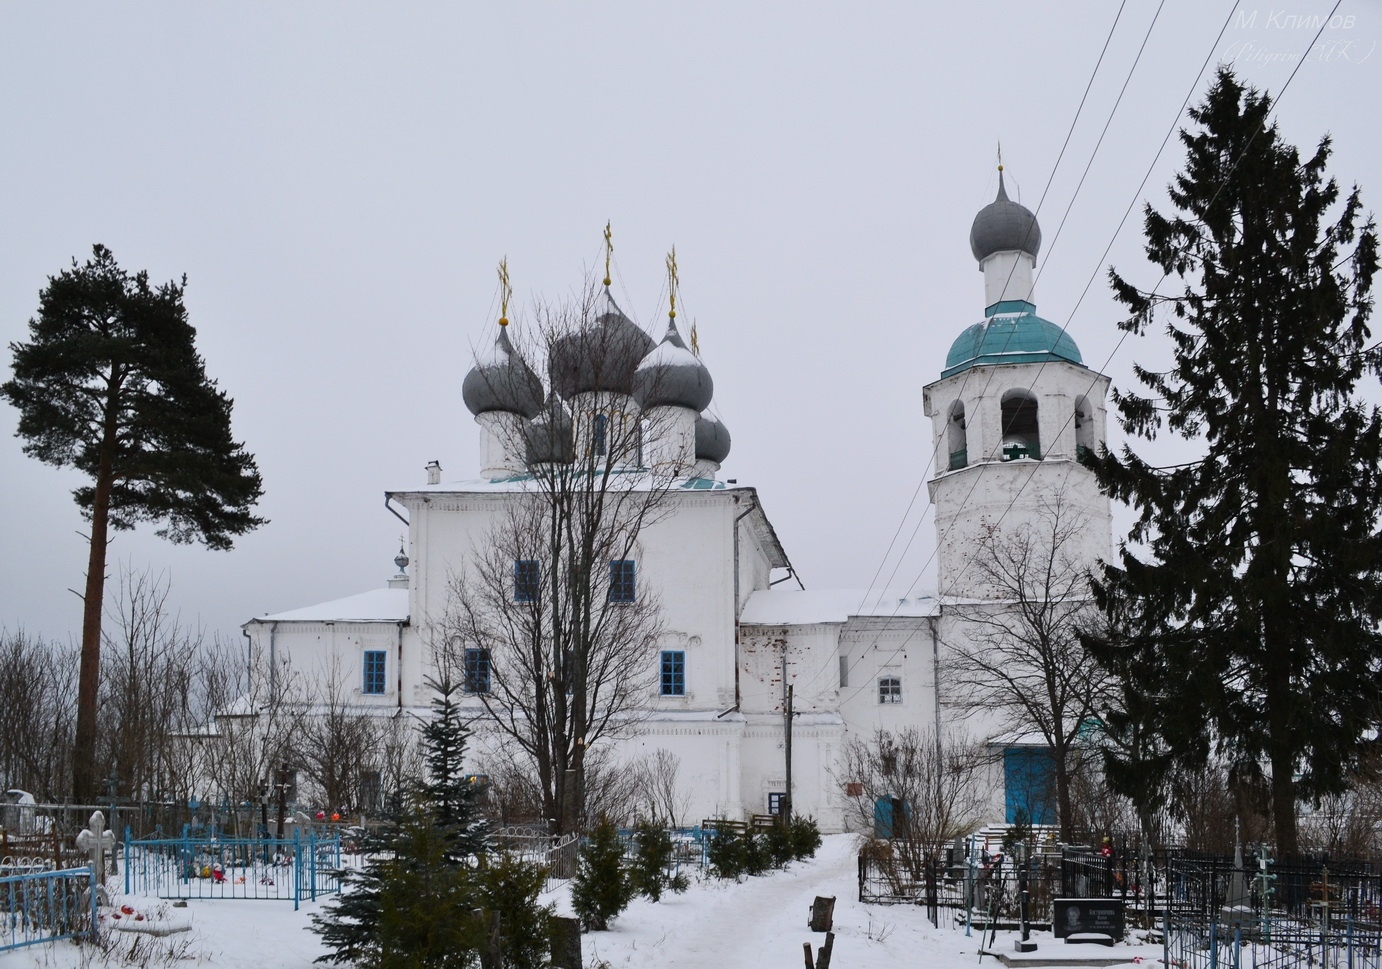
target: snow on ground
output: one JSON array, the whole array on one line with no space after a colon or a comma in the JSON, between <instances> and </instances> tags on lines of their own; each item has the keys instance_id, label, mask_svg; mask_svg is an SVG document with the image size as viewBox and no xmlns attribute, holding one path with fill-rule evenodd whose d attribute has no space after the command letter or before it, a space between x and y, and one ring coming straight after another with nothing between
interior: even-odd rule
<instances>
[{"instance_id":1,"label":"snow on ground","mask_svg":"<svg viewBox=\"0 0 1382 969\"><path fill-rule=\"evenodd\" d=\"M921 907L860 905L857 901L857 852L852 835L827 836L816 857L779 872L734 883L713 879L695 880L686 894L665 896L659 904L638 898L608 931L584 935L585 969L637 967L644 969L799 969L803 964L802 942L810 942L814 952L826 938L807 929L808 910L816 895L836 896L833 965L842 969L887 969L924 964L929 969L971 969L980 963L978 936L967 937L962 927L932 928ZM193 931L160 939L140 938L140 943L174 951L175 961L139 957L133 962L84 958L80 950L69 942L0 954L0 969L27 969L35 966L70 969L108 965L212 965L229 969L306 969L324 951L317 936L305 929L320 903L306 903L295 913L290 902L243 900L192 901L177 913L191 914ZM1102 956L1149 964L1161 959L1160 946L1069 946L1038 934L1037 958L1024 959L1023 966L1042 966L1041 957ZM561 914L570 914L565 885L558 884L549 894ZM1000 932L994 949L1012 952L1014 935ZM114 933L127 950L132 943L131 933ZM987 957L981 961L992 968L998 961Z\"/></svg>"}]
</instances>

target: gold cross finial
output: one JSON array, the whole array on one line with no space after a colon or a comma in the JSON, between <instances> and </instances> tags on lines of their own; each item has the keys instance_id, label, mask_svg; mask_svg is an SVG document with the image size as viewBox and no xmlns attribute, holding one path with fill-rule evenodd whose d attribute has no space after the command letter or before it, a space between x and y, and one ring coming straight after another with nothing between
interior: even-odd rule
<instances>
[{"instance_id":1,"label":"gold cross finial","mask_svg":"<svg viewBox=\"0 0 1382 969\"><path fill-rule=\"evenodd\" d=\"M676 319L676 298L679 282L678 280L675 247L673 246L667 257L666 262L669 280L669 318Z\"/></svg>"},{"instance_id":2,"label":"gold cross finial","mask_svg":"<svg viewBox=\"0 0 1382 969\"><path fill-rule=\"evenodd\" d=\"M999 172L1003 172L1003 166L1001 156L1001 140L999 140L997 147L997 167Z\"/></svg>"},{"instance_id":3,"label":"gold cross finial","mask_svg":"<svg viewBox=\"0 0 1382 969\"><path fill-rule=\"evenodd\" d=\"M507 326L509 322L507 315L507 309L512 293L507 266L507 257L502 257L498 269L500 289L501 314L498 321L500 326Z\"/></svg>"},{"instance_id":4,"label":"gold cross finial","mask_svg":"<svg viewBox=\"0 0 1382 969\"><path fill-rule=\"evenodd\" d=\"M699 348L697 327L694 319L690 329L690 348L695 355L699 358Z\"/></svg>"},{"instance_id":5,"label":"gold cross finial","mask_svg":"<svg viewBox=\"0 0 1382 969\"><path fill-rule=\"evenodd\" d=\"M609 287L611 284L611 260L613 248L612 237L611 222L608 220L604 230L605 254L605 272L603 282L604 286Z\"/></svg>"}]
</instances>

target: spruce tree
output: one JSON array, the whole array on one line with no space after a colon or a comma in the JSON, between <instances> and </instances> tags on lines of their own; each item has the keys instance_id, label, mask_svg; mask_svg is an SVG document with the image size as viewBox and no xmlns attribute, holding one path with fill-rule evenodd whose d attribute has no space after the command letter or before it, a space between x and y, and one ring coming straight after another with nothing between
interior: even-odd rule
<instances>
[{"instance_id":1,"label":"spruce tree","mask_svg":"<svg viewBox=\"0 0 1382 969\"><path fill-rule=\"evenodd\" d=\"M469 965L484 944L486 893L478 869L490 847L488 822L482 818L476 801L479 791L463 771L468 732L454 698L460 684L445 678L427 681L434 691L433 717L420 727L428 776L411 793L407 803L365 846L369 859L360 871L347 873L341 896L314 919L313 929L331 950L316 961L364 967L422 966L444 968Z\"/></svg>"},{"instance_id":2,"label":"spruce tree","mask_svg":"<svg viewBox=\"0 0 1382 969\"><path fill-rule=\"evenodd\" d=\"M587 842L581 848L576 876L572 879L572 905L585 930L603 931L627 906L637 892L633 880L624 865L624 846L613 823L602 816Z\"/></svg>"},{"instance_id":3,"label":"spruce tree","mask_svg":"<svg viewBox=\"0 0 1382 969\"><path fill-rule=\"evenodd\" d=\"M163 523L157 534L178 544L199 541L213 549L229 549L234 538L266 522L250 513L263 491L255 460L231 435L232 400L206 374L182 298L187 280L152 286L147 272L128 274L104 246L96 245L90 260L51 277L41 294L38 315L29 321L30 341L8 345L13 355L13 377L0 386L0 395L19 411L18 433L26 454L56 466L72 466L90 479L72 494L90 524L89 557L83 600L83 620L73 759L73 799L87 803L96 795L96 750L101 634L109 529L132 529L140 520Z\"/></svg>"},{"instance_id":4,"label":"spruce tree","mask_svg":"<svg viewBox=\"0 0 1382 969\"><path fill-rule=\"evenodd\" d=\"M1106 491L1133 507L1138 517L1118 560L1098 574L1094 592L1118 633L1088 643L1099 661L1123 679L1124 694L1148 700L1110 713L1111 734L1131 756L1113 757L1109 777L1143 802L1165 795L1164 784L1146 783L1219 756L1229 763L1261 765L1270 772L1273 820L1279 851L1296 852L1296 803L1343 790L1380 712L1382 645L1382 416L1358 396L1359 381L1379 371L1378 347L1368 344L1372 281L1378 264L1376 231L1355 188L1344 197L1325 171L1331 145L1327 138L1304 160L1270 122L1271 101L1222 69L1181 140L1187 151L1186 165L1170 187L1171 215L1145 210L1146 255L1173 283L1169 296L1139 288L1111 270L1114 292L1131 314L1119 326L1136 335L1163 321L1174 351L1169 370L1135 369L1145 391L1114 393L1123 429L1149 441L1166 431L1197 449L1193 460L1159 468L1127 447L1089 460Z\"/></svg>"},{"instance_id":5,"label":"spruce tree","mask_svg":"<svg viewBox=\"0 0 1382 969\"><path fill-rule=\"evenodd\" d=\"M473 774L467 773L464 762L469 732L455 698L463 684L444 675L440 680L428 678L425 683L434 691L433 717L420 726L427 775L418 791L418 798L449 841L451 857L457 861L482 854L491 849L489 822L481 816L477 801L481 791Z\"/></svg>"},{"instance_id":6,"label":"spruce tree","mask_svg":"<svg viewBox=\"0 0 1382 969\"><path fill-rule=\"evenodd\" d=\"M660 901L663 892L669 890L675 893L685 892L689 886L689 881L684 874L669 875L673 862L674 845L668 829L651 822L641 821L635 827L634 836L636 854L629 874L636 891L654 902Z\"/></svg>"}]
</instances>

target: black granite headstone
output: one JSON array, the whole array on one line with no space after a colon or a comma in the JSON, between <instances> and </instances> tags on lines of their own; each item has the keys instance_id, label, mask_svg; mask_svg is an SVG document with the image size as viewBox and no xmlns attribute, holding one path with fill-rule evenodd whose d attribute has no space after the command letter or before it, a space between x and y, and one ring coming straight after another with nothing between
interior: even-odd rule
<instances>
[{"instance_id":1,"label":"black granite headstone","mask_svg":"<svg viewBox=\"0 0 1382 969\"><path fill-rule=\"evenodd\" d=\"M1085 939L1079 936L1105 936L1113 940L1121 940L1124 936L1124 903L1120 898L1082 898L1078 899L1054 899L1053 935L1059 939L1065 939L1069 942L1099 941L1095 938Z\"/></svg>"}]
</instances>

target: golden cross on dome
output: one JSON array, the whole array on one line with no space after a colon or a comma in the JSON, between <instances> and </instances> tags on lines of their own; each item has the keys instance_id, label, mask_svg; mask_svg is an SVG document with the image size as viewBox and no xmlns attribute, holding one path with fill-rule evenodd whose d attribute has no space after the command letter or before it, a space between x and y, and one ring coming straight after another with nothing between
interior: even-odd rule
<instances>
[{"instance_id":1,"label":"golden cross on dome","mask_svg":"<svg viewBox=\"0 0 1382 969\"><path fill-rule=\"evenodd\" d=\"M605 272L603 282L605 287L611 286L611 260L613 248L612 237L611 222L608 220L604 230L605 254Z\"/></svg>"},{"instance_id":2,"label":"golden cross on dome","mask_svg":"<svg viewBox=\"0 0 1382 969\"><path fill-rule=\"evenodd\" d=\"M507 266L507 257L502 257L498 269L498 273L500 284L500 291L501 313L498 321L500 326L507 326L509 322L507 315L507 309L512 293Z\"/></svg>"},{"instance_id":3,"label":"golden cross on dome","mask_svg":"<svg viewBox=\"0 0 1382 969\"><path fill-rule=\"evenodd\" d=\"M669 318L676 319L676 299L679 282L678 278L675 251L674 245L666 259L669 282Z\"/></svg>"}]
</instances>

